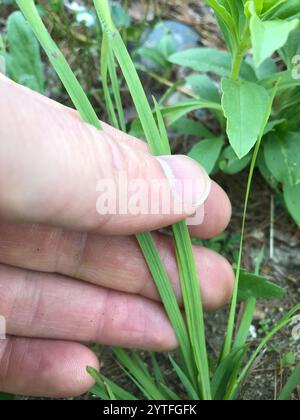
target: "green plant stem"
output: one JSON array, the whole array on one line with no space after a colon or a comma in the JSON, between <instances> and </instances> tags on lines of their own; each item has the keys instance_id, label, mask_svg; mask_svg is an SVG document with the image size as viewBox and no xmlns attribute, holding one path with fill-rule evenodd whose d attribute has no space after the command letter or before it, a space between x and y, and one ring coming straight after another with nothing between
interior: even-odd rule
<instances>
[{"instance_id":1,"label":"green plant stem","mask_svg":"<svg viewBox=\"0 0 300 420\"><path fill-rule=\"evenodd\" d=\"M236 274L234 291L231 305L228 324L227 331L224 344L221 355L221 360L223 360L229 355L231 351L234 333L235 319L238 300L238 295L239 281L241 270L242 260L244 248L244 240L246 223L248 208L249 201L253 177L256 164L261 144L265 129L272 111L272 107L277 90L278 86L278 82L276 86L275 86L271 95L268 109L266 113L264 121L261 128L260 134L258 139L254 150L249 173L247 184L242 223L241 236L238 260Z\"/></svg>"},{"instance_id":2,"label":"green plant stem","mask_svg":"<svg viewBox=\"0 0 300 420\"><path fill-rule=\"evenodd\" d=\"M116 67L115 59L112 51L109 47L108 64L109 73L112 85L115 102L116 107L119 119L120 127L122 131L126 132L126 125L123 107L122 106L122 101L120 91L120 85L117 74Z\"/></svg>"},{"instance_id":3,"label":"green plant stem","mask_svg":"<svg viewBox=\"0 0 300 420\"><path fill-rule=\"evenodd\" d=\"M103 34L102 44L101 48L100 71L101 83L102 83L106 107L110 124L114 126L115 128L119 129L119 124L111 97L108 84L108 63L109 49L110 49L109 45L109 41L107 35Z\"/></svg>"},{"instance_id":4,"label":"green plant stem","mask_svg":"<svg viewBox=\"0 0 300 420\"><path fill-rule=\"evenodd\" d=\"M239 37L236 45L236 49L233 55L232 73L231 76L234 81L238 81L239 77L242 63L245 56L249 48L250 40L249 18L247 18L244 31L242 36L240 40Z\"/></svg>"},{"instance_id":5,"label":"green plant stem","mask_svg":"<svg viewBox=\"0 0 300 420\"><path fill-rule=\"evenodd\" d=\"M230 312L228 326L224 346L222 353L222 361L230 354L233 338L234 332L235 318L237 305L238 289L239 280L241 271L242 259L244 248L244 240L247 214L250 195L253 176L256 163L261 142L261 138L256 144L250 168L247 184L243 216L240 245L239 252L237 268L235 282L235 288L232 301Z\"/></svg>"},{"instance_id":6,"label":"green plant stem","mask_svg":"<svg viewBox=\"0 0 300 420\"><path fill-rule=\"evenodd\" d=\"M237 81L239 77L240 71L244 56L244 54L243 54L238 51L234 56L233 61L232 71L231 78L235 81Z\"/></svg>"}]
</instances>

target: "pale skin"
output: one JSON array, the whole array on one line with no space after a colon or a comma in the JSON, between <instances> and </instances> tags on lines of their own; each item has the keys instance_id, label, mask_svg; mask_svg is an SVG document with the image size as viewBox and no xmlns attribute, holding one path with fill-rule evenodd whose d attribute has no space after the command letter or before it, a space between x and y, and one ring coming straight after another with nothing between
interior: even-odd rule
<instances>
[{"instance_id":1,"label":"pale skin","mask_svg":"<svg viewBox=\"0 0 300 420\"><path fill-rule=\"evenodd\" d=\"M94 383L86 372L86 366L100 367L97 357L86 345L90 342L156 351L167 351L177 347L176 337L165 314L149 271L134 236L138 232L158 229L183 219L188 215L125 216L100 217L95 208L96 193L95 182L102 177L115 176L118 171L126 170L129 178L139 177L148 181L155 177L163 179L165 175L156 159L150 155L144 143L104 124L101 132L82 122L76 112L12 82L0 74L0 314L7 319L7 340L0 340L0 391L35 396L63 397L80 395L88 390ZM209 250L195 246L194 250L205 308L209 310L218 308L228 302L232 293L234 276L230 265L223 257ZM202 225L191 228L193 236L201 238L210 238L222 232L228 225L231 215L231 206L227 194L214 182L205 206L205 217ZM160 233L155 233L155 238L177 296L181 300L176 263L171 239ZM173 164L186 169L185 173L195 174L198 170L195 163L179 157L172 160Z\"/></svg>"}]
</instances>

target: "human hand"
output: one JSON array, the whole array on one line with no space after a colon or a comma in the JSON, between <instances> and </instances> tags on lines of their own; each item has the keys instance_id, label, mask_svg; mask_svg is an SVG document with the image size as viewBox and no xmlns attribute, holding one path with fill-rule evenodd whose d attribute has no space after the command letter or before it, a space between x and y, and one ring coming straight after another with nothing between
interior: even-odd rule
<instances>
[{"instance_id":1,"label":"human hand","mask_svg":"<svg viewBox=\"0 0 300 420\"><path fill-rule=\"evenodd\" d=\"M81 121L76 112L16 84L0 75L0 291L0 314L6 318L8 339L0 341L0 390L19 394L62 397L83 394L93 383L86 371L87 365L99 368L97 358L83 343L95 342L110 345L157 351L166 351L176 348L176 338L166 316L145 261L133 235L138 232L159 229L183 219L190 214L138 215L120 215L100 216L96 209L98 194L96 187L99 180L108 178L115 181L120 171L126 173L129 180L141 179L150 186L153 179L165 180L166 176L159 161L150 155L145 144L104 124L104 131L100 132ZM205 309L216 309L228 301L232 292L234 277L230 264L219 255L209 250L195 246L194 251L198 267ZM211 192L205 204L205 217L202 225L191 227L192 234L200 239L212 237L224 230L230 220L231 210L229 199L219 186L213 182ZM155 239L179 300L181 299L176 262L171 238L155 232ZM202 169L187 157L165 157L165 162L179 178L200 178L205 182Z\"/></svg>"}]
</instances>

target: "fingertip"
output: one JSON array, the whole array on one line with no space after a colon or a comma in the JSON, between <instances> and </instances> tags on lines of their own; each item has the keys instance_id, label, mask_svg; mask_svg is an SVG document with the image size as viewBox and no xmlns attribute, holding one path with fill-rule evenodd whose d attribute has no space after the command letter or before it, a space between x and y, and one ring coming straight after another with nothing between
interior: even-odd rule
<instances>
[{"instance_id":1,"label":"fingertip","mask_svg":"<svg viewBox=\"0 0 300 420\"><path fill-rule=\"evenodd\" d=\"M229 302L233 293L235 278L233 270L229 262L222 256L211 250L203 248L197 248L196 254L198 271L202 292L203 302L206 310L211 311L221 308Z\"/></svg>"},{"instance_id":2,"label":"fingertip","mask_svg":"<svg viewBox=\"0 0 300 420\"><path fill-rule=\"evenodd\" d=\"M43 363L45 370L41 370L38 380L40 383L40 387L35 394L56 398L60 398L77 397L84 394L89 391L94 384L94 381L87 371L87 367L92 367L99 372L99 362L96 354L87 347L81 344L68 342L59 342L49 341L48 351L44 350ZM51 347L53 351L51 352Z\"/></svg>"},{"instance_id":3,"label":"fingertip","mask_svg":"<svg viewBox=\"0 0 300 420\"><path fill-rule=\"evenodd\" d=\"M77 367L77 377L74 381L73 387L71 395L75 397L82 395L88 392L96 382L94 380L87 371L88 366L99 372L100 370L100 364L97 355L92 351L88 348L82 345L76 345L81 347L80 351L80 355L81 359Z\"/></svg>"},{"instance_id":4,"label":"fingertip","mask_svg":"<svg viewBox=\"0 0 300 420\"><path fill-rule=\"evenodd\" d=\"M230 222L232 215L232 206L230 200L228 196L225 192L217 183L213 181L212 184L211 191L204 205L204 219L202 224L197 226L191 226L190 229L192 236L204 239L208 239L214 237L226 230Z\"/></svg>"}]
</instances>

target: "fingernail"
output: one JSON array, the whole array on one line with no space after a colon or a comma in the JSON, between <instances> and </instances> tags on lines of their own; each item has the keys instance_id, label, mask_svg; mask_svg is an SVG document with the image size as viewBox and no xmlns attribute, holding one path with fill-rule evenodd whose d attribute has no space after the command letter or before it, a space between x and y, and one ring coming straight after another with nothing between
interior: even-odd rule
<instances>
[{"instance_id":1,"label":"fingernail","mask_svg":"<svg viewBox=\"0 0 300 420\"><path fill-rule=\"evenodd\" d=\"M211 190L211 180L205 169L192 159L183 155L174 155L172 156L161 156L157 158L173 190L175 199L179 200L184 206L185 212L190 215L206 202Z\"/></svg>"}]
</instances>

